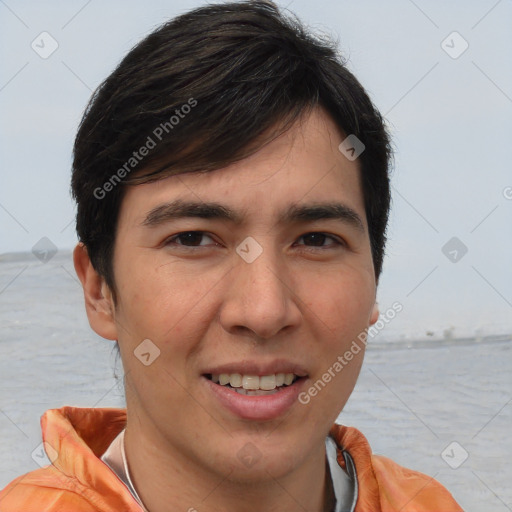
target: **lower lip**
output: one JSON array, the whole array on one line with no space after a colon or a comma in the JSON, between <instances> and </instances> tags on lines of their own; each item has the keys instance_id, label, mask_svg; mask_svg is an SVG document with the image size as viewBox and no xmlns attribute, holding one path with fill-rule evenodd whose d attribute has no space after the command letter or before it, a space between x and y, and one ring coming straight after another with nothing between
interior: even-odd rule
<instances>
[{"instance_id":1,"label":"lower lip","mask_svg":"<svg viewBox=\"0 0 512 512\"><path fill-rule=\"evenodd\" d=\"M253 396L247 395L243 395L230 388L216 384L207 378L203 377L209 388L223 406L231 412L240 418L249 420L264 421L272 420L278 418L287 412L294 403L298 403L298 396L306 378L301 378L295 381L292 385L284 387L276 393L268 395Z\"/></svg>"}]
</instances>

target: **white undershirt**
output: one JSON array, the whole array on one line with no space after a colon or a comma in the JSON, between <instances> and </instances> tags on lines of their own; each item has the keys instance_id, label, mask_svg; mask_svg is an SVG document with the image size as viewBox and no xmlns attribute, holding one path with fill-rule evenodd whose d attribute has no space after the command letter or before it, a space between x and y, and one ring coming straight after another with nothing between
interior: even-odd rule
<instances>
[{"instance_id":1,"label":"white undershirt","mask_svg":"<svg viewBox=\"0 0 512 512\"><path fill-rule=\"evenodd\" d=\"M347 472L343 470L337 461L337 447L335 441L330 437L326 437L326 453L336 501L334 512L353 512L357 501L358 490L354 464L350 455L345 450L343 453L346 463ZM123 430L112 442L101 458L102 461L109 466L112 470L125 485L144 511L147 512L131 481L124 446L124 436L125 430Z\"/></svg>"}]
</instances>

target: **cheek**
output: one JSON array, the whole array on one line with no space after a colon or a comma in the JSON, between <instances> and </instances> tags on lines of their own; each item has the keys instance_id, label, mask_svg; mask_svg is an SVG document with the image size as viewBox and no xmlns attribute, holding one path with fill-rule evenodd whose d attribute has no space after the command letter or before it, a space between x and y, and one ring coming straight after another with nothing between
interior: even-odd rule
<instances>
[{"instance_id":1,"label":"cheek","mask_svg":"<svg viewBox=\"0 0 512 512\"><path fill-rule=\"evenodd\" d=\"M309 300L305 301L308 308L331 334L334 343L339 343L340 339L346 341L350 336L356 336L368 326L370 315L372 311L375 298L375 287L371 278L367 273L345 273L340 272L321 280L309 282L307 295Z\"/></svg>"},{"instance_id":2,"label":"cheek","mask_svg":"<svg viewBox=\"0 0 512 512\"><path fill-rule=\"evenodd\" d=\"M167 344L173 340L180 339L180 347L188 347L187 339L207 326L209 322L208 309L208 291L212 289L216 281L213 276L207 279L198 277L197 273L177 269L167 263L162 265L156 264L151 265L146 261L133 265L126 274L129 278L124 279L124 286L122 290L123 301L119 309L119 322L126 322L128 332L135 338L148 338L154 340L158 344ZM144 269L143 273L138 269Z\"/></svg>"},{"instance_id":3,"label":"cheek","mask_svg":"<svg viewBox=\"0 0 512 512\"><path fill-rule=\"evenodd\" d=\"M311 403L320 410L319 416L334 421L352 393L363 362L365 347L359 336L367 328L375 297L375 285L371 274L365 271L345 273L340 271L321 281L312 288L308 304L311 309L310 318L316 318L315 323L318 329L315 333L315 345L312 349L319 357L311 387L305 392L310 393ZM321 347L317 341L322 340Z\"/></svg>"}]
</instances>

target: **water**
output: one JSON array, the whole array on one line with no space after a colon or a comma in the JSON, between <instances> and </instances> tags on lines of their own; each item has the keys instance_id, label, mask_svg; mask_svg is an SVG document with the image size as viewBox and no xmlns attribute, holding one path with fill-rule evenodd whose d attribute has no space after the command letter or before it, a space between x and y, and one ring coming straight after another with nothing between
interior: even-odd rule
<instances>
[{"instance_id":1,"label":"water","mask_svg":"<svg viewBox=\"0 0 512 512\"><path fill-rule=\"evenodd\" d=\"M510 438L512 419L512 340L496 337L477 340L408 343L373 341L367 352L365 364L355 390L339 420L346 425L356 426L366 435L375 453L386 455L402 465L413 468L433 476L447 487L467 512L512 511L512 445ZM0 489L17 476L38 467L30 455L41 443L39 418L46 409L65 405L86 406L124 406L120 376L121 367L111 343L94 335L87 322L81 290L72 266L70 254L58 254L45 265L29 254L0 258L0 474ZM467 454L467 459L455 470L445 460L456 466Z\"/></svg>"}]
</instances>

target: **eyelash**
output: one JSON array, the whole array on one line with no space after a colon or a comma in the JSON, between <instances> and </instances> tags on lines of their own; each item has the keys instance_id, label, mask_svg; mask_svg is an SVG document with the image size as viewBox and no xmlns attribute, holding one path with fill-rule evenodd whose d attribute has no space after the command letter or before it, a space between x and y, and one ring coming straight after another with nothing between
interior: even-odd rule
<instances>
[{"instance_id":1,"label":"eyelash","mask_svg":"<svg viewBox=\"0 0 512 512\"><path fill-rule=\"evenodd\" d=\"M333 244L316 246L308 246L304 245L302 246L307 247L310 249L324 249L332 248L337 246L341 247L345 247L346 243L342 240L332 235L322 232L307 232L299 237L299 239L309 235L322 235L330 239L334 242ZM192 233L196 234L205 235L211 238L213 238L205 232L201 231L184 231L176 234L167 239L164 243L164 246L173 245L185 248L188 250L195 250L205 246L197 245L199 246L188 246L181 244L176 244L175 241L184 235Z\"/></svg>"}]
</instances>

